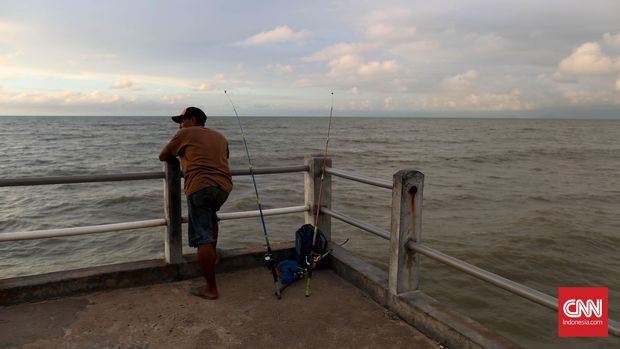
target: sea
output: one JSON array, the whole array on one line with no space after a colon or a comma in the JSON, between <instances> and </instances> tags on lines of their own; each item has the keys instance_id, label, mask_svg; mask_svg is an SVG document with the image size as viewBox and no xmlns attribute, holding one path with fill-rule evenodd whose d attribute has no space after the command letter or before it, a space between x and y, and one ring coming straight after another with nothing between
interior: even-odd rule
<instances>
[{"instance_id":1,"label":"sea","mask_svg":"<svg viewBox=\"0 0 620 349\"><path fill-rule=\"evenodd\" d=\"M430 247L555 297L559 287L609 287L609 318L620 321L620 120L564 119L536 119L339 117L334 115L329 146L333 167L388 181L400 169L415 169L425 174L422 222L422 242ZM0 179L15 178L109 174L162 171L159 151L178 129L168 117L0 117ZM163 182L158 179L123 182L71 184L0 188L0 233L84 226L163 218ZM420 288L435 299L493 329L526 348L620 348L620 338L558 338L557 312L516 296L423 256ZM164 229L160 227L123 232L0 243L0 278L6 278L163 257ZM254 167L302 165L305 157L324 152L329 117L241 117ZM332 179L332 208L389 231L391 191L340 178ZM336 243L350 239L345 247L371 263L388 270L388 241L333 219L331 236ZM264 209L303 205L303 173L256 176ZM259 218L221 221L219 247L228 248L265 244ZM248 166L240 130L235 117L210 117L206 125L223 133L230 142L231 168L244 169ZM256 210L254 191L250 176L234 176L234 190L220 212ZM272 242L291 241L297 228L304 223L302 213L266 217L266 226ZM265 288L271 288L270 274L265 270Z\"/></svg>"}]
</instances>

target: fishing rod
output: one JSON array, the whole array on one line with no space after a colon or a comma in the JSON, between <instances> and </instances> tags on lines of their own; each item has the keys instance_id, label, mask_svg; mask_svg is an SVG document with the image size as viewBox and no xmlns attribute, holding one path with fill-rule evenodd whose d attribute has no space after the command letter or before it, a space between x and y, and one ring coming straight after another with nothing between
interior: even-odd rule
<instances>
[{"instance_id":1,"label":"fishing rod","mask_svg":"<svg viewBox=\"0 0 620 349\"><path fill-rule=\"evenodd\" d=\"M232 107L237 119L246 153L246 155L249 165L249 169L252 179L256 200L260 215L267 251L263 258L265 265L271 270L275 287L275 293L278 299L281 299L281 290L279 286L275 262L272 251L266 226L261 202L256 182L254 170L244 131L238 114L235 106L230 96L225 89L224 92L228 99Z\"/></svg>"},{"instance_id":2,"label":"fishing rod","mask_svg":"<svg viewBox=\"0 0 620 349\"><path fill-rule=\"evenodd\" d=\"M320 261L326 254L323 257L315 252L315 246L317 241L318 231L318 223L322 201L325 174L326 170L326 163L328 152L328 147L329 143L333 112L334 100L334 93L331 92L332 99L331 104L327 134L324 151L322 169L320 180L320 185L315 219L314 224L314 229L312 243L311 255L310 260L305 260L308 267L308 276L305 289L305 296L309 297L311 293L311 286L312 272L314 265Z\"/></svg>"}]
</instances>

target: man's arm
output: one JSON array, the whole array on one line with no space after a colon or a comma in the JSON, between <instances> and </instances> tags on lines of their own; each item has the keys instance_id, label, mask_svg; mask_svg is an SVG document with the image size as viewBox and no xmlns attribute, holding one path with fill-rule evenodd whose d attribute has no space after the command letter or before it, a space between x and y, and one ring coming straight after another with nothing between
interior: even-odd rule
<instances>
[{"instance_id":1,"label":"man's arm","mask_svg":"<svg viewBox=\"0 0 620 349\"><path fill-rule=\"evenodd\" d=\"M168 145L165 145L161 151L159 155L159 160L162 161L167 161L175 157L171 152L168 147Z\"/></svg>"}]
</instances>

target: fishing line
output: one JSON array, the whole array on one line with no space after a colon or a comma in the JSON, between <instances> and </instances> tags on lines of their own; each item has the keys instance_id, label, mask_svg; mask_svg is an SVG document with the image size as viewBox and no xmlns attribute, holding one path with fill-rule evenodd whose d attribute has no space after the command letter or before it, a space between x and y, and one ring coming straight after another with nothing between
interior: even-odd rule
<instances>
[{"instance_id":1,"label":"fishing line","mask_svg":"<svg viewBox=\"0 0 620 349\"><path fill-rule=\"evenodd\" d=\"M281 290L278 283L278 279L275 262L272 251L266 226L261 202L256 182L254 170L247 142L240 118L238 114L235 106L230 96L225 89L224 92L228 99L232 107L237 119L246 153L246 155L249 165L249 169L252 179L257 205L259 210L262 227L266 243L267 251L263 258L266 266L271 270L275 287L275 293L278 299L281 299Z\"/></svg>"},{"instance_id":2,"label":"fishing line","mask_svg":"<svg viewBox=\"0 0 620 349\"><path fill-rule=\"evenodd\" d=\"M334 93L331 92L332 99L331 104L327 134L324 151L322 169L320 180L320 183L316 214L314 224L314 229L312 243L312 247L311 260L305 260L308 267L308 276L305 291L305 296L309 297L311 293L311 286L312 270L315 264L319 262L323 256L316 254L315 249L318 233L318 223L323 195L323 191L326 168L326 162L328 154L328 148L332 123L333 110L334 104Z\"/></svg>"}]
</instances>

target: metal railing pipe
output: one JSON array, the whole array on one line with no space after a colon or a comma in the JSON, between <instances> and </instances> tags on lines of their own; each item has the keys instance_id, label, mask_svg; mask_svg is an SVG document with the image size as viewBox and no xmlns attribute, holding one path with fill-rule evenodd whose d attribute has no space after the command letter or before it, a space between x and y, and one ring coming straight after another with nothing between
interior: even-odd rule
<instances>
[{"instance_id":1,"label":"metal railing pipe","mask_svg":"<svg viewBox=\"0 0 620 349\"><path fill-rule=\"evenodd\" d=\"M376 235L384 239L389 240L390 238L390 234L388 231L381 229L363 221L335 211L331 209L327 208L322 208L322 212L325 214L338 219L344 222L348 223L361 229Z\"/></svg>"},{"instance_id":2,"label":"metal railing pipe","mask_svg":"<svg viewBox=\"0 0 620 349\"><path fill-rule=\"evenodd\" d=\"M305 172L309 171L309 166L305 165L300 165L296 166L276 167L253 168L253 173L257 175L264 174L273 174L286 173ZM231 169L231 175L233 176L246 175L250 175L250 170L247 168L243 169Z\"/></svg>"},{"instance_id":3,"label":"metal railing pipe","mask_svg":"<svg viewBox=\"0 0 620 349\"><path fill-rule=\"evenodd\" d=\"M310 210L310 206L292 206L288 207L269 209L263 209L263 215L266 216L280 215L285 214L301 212L305 212ZM222 220L239 219L244 218L259 217L260 215L259 210L253 210L251 211L236 212L224 213L218 213L218 218ZM186 221L186 219L183 220Z\"/></svg>"},{"instance_id":4,"label":"metal railing pipe","mask_svg":"<svg viewBox=\"0 0 620 349\"><path fill-rule=\"evenodd\" d=\"M40 177L12 178L0 179L0 187L23 186L66 184L100 182L125 181L155 179L160 179L164 178L164 172L146 172L138 173L116 174L94 175L72 176ZM304 165L297 166L276 167L254 168L254 174L275 174L284 173L305 172L309 171L309 167ZM250 175L249 169L231 169L231 176Z\"/></svg>"},{"instance_id":5,"label":"metal railing pipe","mask_svg":"<svg viewBox=\"0 0 620 349\"><path fill-rule=\"evenodd\" d=\"M421 244L420 245L410 240L406 246L412 250L445 264L453 267L468 274L515 294L553 310L558 310L558 299L539 291L485 270ZM608 321L608 329L609 333L616 336L620 336L620 324L610 319Z\"/></svg>"},{"instance_id":6,"label":"metal railing pipe","mask_svg":"<svg viewBox=\"0 0 620 349\"><path fill-rule=\"evenodd\" d=\"M166 219L153 219L140 221L89 226L43 230L19 232L0 233L0 242L9 241L27 240L47 238L80 235L137 229L161 226L166 226ZM264 216L270 216L310 211L310 207L306 206L292 206L286 207L263 210ZM260 214L258 210L249 211L222 213L218 214L218 217L223 220L258 217ZM182 222L187 224L187 218L182 216Z\"/></svg>"},{"instance_id":7,"label":"metal railing pipe","mask_svg":"<svg viewBox=\"0 0 620 349\"><path fill-rule=\"evenodd\" d=\"M613 335L617 337L620 337L620 323L616 321L609 319L608 320L608 332Z\"/></svg>"},{"instance_id":8,"label":"metal railing pipe","mask_svg":"<svg viewBox=\"0 0 620 349\"><path fill-rule=\"evenodd\" d=\"M557 310L558 304L557 298L552 297L546 294L480 268L431 248L427 246L409 241L407 247L414 251L457 269L482 280L504 289L510 292L552 309Z\"/></svg>"},{"instance_id":9,"label":"metal railing pipe","mask_svg":"<svg viewBox=\"0 0 620 349\"><path fill-rule=\"evenodd\" d=\"M371 185L388 189L393 189L393 183L389 181L374 178L365 176L342 170L329 167L326 168L326 172L335 176L336 176Z\"/></svg>"},{"instance_id":10,"label":"metal railing pipe","mask_svg":"<svg viewBox=\"0 0 620 349\"><path fill-rule=\"evenodd\" d=\"M54 184L69 184L78 183L101 182L124 181L154 179L159 179L164 178L164 172L144 172L142 173L114 174L102 175L67 176L26 178L18 178L0 179L0 187L19 186L51 185Z\"/></svg>"},{"instance_id":11,"label":"metal railing pipe","mask_svg":"<svg viewBox=\"0 0 620 349\"><path fill-rule=\"evenodd\" d=\"M0 242L7 241L27 240L57 237L80 235L129 230L162 226L166 225L166 219L151 219L153 220L148 220L129 222L109 224L78 227L54 229L23 232L0 233Z\"/></svg>"}]
</instances>

